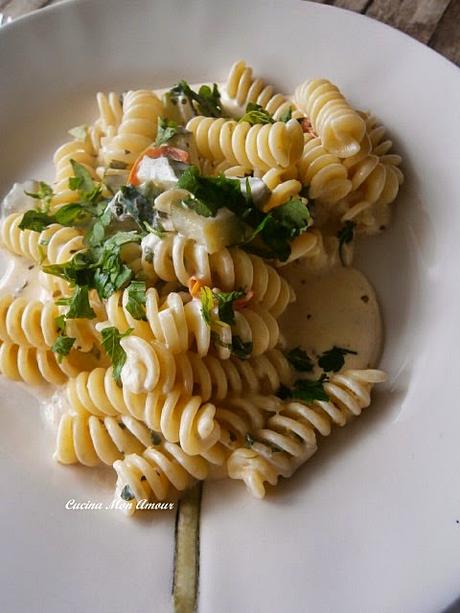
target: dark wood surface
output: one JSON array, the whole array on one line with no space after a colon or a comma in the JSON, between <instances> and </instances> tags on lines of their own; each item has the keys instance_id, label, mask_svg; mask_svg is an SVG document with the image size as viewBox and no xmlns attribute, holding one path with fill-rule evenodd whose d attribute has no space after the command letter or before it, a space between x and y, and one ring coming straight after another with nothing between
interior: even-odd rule
<instances>
[{"instance_id":1,"label":"dark wood surface","mask_svg":"<svg viewBox=\"0 0 460 613\"><path fill-rule=\"evenodd\" d=\"M431 47L460 66L460 0L310 0L316 2L340 7L361 13L397 28ZM14 18L45 6L59 2L61 0L0 0L0 12L3 13L4 19L9 17Z\"/></svg>"}]
</instances>

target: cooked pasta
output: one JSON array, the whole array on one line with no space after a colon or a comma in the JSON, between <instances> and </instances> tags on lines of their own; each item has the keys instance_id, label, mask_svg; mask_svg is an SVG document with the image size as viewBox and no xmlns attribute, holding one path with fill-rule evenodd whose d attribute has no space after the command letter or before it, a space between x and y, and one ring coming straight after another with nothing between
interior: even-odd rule
<instances>
[{"instance_id":1,"label":"cooked pasta","mask_svg":"<svg viewBox=\"0 0 460 613\"><path fill-rule=\"evenodd\" d=\"M115 135L106 137L102 139L101 155L105 165L120 164L131 167L138 155L152 143L156 135L158 118L163 112L163 105L154 92L149 90L128 91L123 98L123 114Z\"/></svg>"},{"instance_id":2,"label":"cooked pasta","mask_svg":"<svg viewBox=\"0 0 460 613\"><path fill-rule=\"evenodd\" d=\"M87 354L73 352L66 358L59 362L52 351L45 349L40 349L25 345L19 345L12 343L2 342L0 346L0 373L10 379L17 381L23 381L30 385L39 385L47 383L58 385L64 384L68 377L76 377L81 371L92 370L95 366L95 358L91 353Z\"/></svg>"},{"instance_id":3,"label":"cooked pasta","mask_svg":"<svg viewBox=\"0 0 460 613\"><path fill-rule=\"evenodd\" d=\"M204 480L208 474L208 463L201 457L188 455L176 444L168 442L149 447L142 454L128 454L124 460L118 460L113 464L119 480L119 490L128 485L129 491L137 502L154 500L159 501L166 500L171 493L171 489L179 492L189 488L197 480Z\"/></svg>"},{"instance_id":4,"label":"cooked pasta","mask_svg":"<svg viewBox=\"0 0 460 613\"><path fill-rule=\"evenodd\" d=\"M11 295L6 295L0 298L0 339L5 342L13 343L41 348L51 348L56 341L59 335L56 319L60 315L65 312L65 308L59 307L52 301L43 302L27 300L21 297L15 298ZM74 319L66 321L69 335L75 338L75 349L85 352L91 351L94 345L98 343L98 336L93 320L85 319Z\"/></svg>"},{"instance_id":5,"label":"cooked pasta","mask_svg":"<svg viewBox=\"0 0 460 613\"><path fill-rule=\"evenodd\" d=\"M366 130L366 126L364 120L349 104L336 86L326 79L319 79L308 81L298 87L295 93L295 100L300 109L306 113L310 120L315 133L319 136L325 149L338 157L347 158L357 153Z\"/></svg>"},{"instance_id":6,"label":"cooked pasta","mask_svg":"<svg viewBox=\"0 0 460 613\"><path fill-rule=\"evenodd\" d=\"M59 421L54 459L63 464L69 464L80 463L89 467L94 466L102 462L111 466L115 461L123 458L125 454L140 453L152 443L152 433L143 423L129 416L124 416L118 419L113 417L107 417L103 419L90 415L65 413Z\"/></svg>"},{"instance_id":7,"label":"cooked pasta","mask_svg":"<svg viewBox=\"0 0 460 613\"><path fill-rule=\"evenodd\" d=\"M0 281L0 374L38 390L41 399L52 396L50 414L57 423L55 459L61 464L112 465L118 477L116 495L123 498L130 513L144 501L164 501L177 496L196 481L225 476L244 481L251 493L262 499L267 485L289 476L316 451L318 434L327 436L334 425L343 426L370 404L371 387L385 379L383 372L373 368L379 349L381 326L375 293L363 275L350 266L361 234L371 234L388 225L391 205L403 180L400 156L393 153L391 141L373 115L354 110L335 85L323 78L299 84L293 96L278 93L241 60L234 63L220 93L218 85L192 86L182 80L167 90L144 89L96 94L94 121L69 130L70 137L54 152L54 182L32 181L14 185L4 201L0 223L0 246L10 254Z\"/></svg>"},{"instance_id":8,"label":"cooked pasta","mask_svg":"<svg viewBox=\"0 0 460 613\"><path fill-rule=\"evenodd\" d=\"M207 254L206 249L195 241L169 232L165 237L155 237L149 241L147 259L151 258L154 269L159 278L165 281L178 281L186 287L193 276L207 285L218 287L224 291L230 291L236 289L252 290L254 294L254 299L277 318L294 298L293 291L285 280L277 273L275 269L258 256L250 254L239 248L224 249L212 254Z\"/></svg>"},{"instance_id":9,"label":"cooked pasta","mask_svg":"<svg viewBox=\"0 0 460 613\"><path fill-rule=\"evenodd\" d=\"M0 230L1 245L15 254L39 263L45 260L50 264L62 263L70 259L73 255L84 247L82 234L76 228L65 227L58 224L52 224L40 232L18 229L23 217L23 213L10 213L2 222Z\"/></svg>"},{"instance_id":10,"label":"cooked pasta","mask_svg":"<svg viewBox=\"0 0 460 613\"><path fill-rule=\"evenodd\" d=\"M281 94L275 93L272 85L266 85L262 79L258 78L253 78L253 72L251 67L247 66L245 62L241 60L234 63L231 68L225 84L225 91L228 97L234 100L244 110L248 103L254 103L259 105L270 113L276 120L288 112L294 110L293 103Z\"/></svg>"},{"instance_id":11,"label":"cooked pasta","mask_svg":"<svg viewBox=\"0 0 460 613\"><path fill-rule=\"evenodd\" d=\"M267 171L274 167L286 168L296 163L301 156L303 145L303 133L300 124L293 119L286 122L279 121L272 124L260 124L252 125L244 121L240 123L233 120L207 118L198 116L191 119L186 126L194 135L199 155L207 159L218 162L225 160L233 164L238 164L248 168Z\"/></svg>"},{"instance_id":12,"label":"cooked pasta","mask_svg":"<svg viewBox=\"0 0 460 613\"><path fill-rule=\"evenodd\" d=\"M171 354L163 344L157 341L147 341L139 337L131 335L120 342L126 354L126 360L121 373L121 379L126 390L139 394L159 389L166 393L178 386L188 393L195 393L205 401L211 398L223 400L229 393L251 391L256 392L263 387L273 392L282 384L286 384L292 380L292 374L289 365L283 355L275 349L244 361L233 357L229 360L221 360L215 356L209 355L203 358L193 352L176 355ZM279 374L275 368L280 368Z\"/></svg>"},{"instance_id":13,"label":"cooked pasta","mask_svg":"<svg viewBox=\"0 0 460 613\"><path fill-rule=\"evenodd\" d=\"M74 176L74 171L71 163L71 159L83 166L90 174L93 178L97 178L95 170L97 161L92 143L86 140L75 139L66 143L58 148L54 155L53 160L55 168L55 180L53 186L54 195L51 201L51 206L52 210L56 210L65 204L79 201L79 195L77 191L70 189L69 184L69 179Z\"/></svg>"},{"instance_id":14,"label":"cooked pasta","mask_svg":"<svg viewBox=\"0 0 460 613\"><path fill-rule=\"evenodd\" d=\"M366 122L366 133L365 144L360 153L344 161L346 167L352 183L352 191L344 203L346 210L342 217L342 221L353 221L357 226L358 231L369 234L377 232L389 224L390 211L388 207L396 198L404 178L399 166L402 160L401 156L391 153L392 141L385 138L385 129L372 115L364 115Z\"/></svg>"},{"instance_id":15,"label":"cooked pasta","mask_svg":"<svg viewBox=\"0 0 460 613\"><path fill-rule=\"evenodd\" d=\"M242 448L235 450L228 460L228 473L230 478L244 480L251 493L258 498L263 498L265 494L264 482L275 485L279 476L288 477L317 450L316 432L327 437L330 433L332 424L344 426L354 417L359 416L362 410L370 405L370 392L374 384L385 381L384 372L377 370L350 370L332 376L329 382L324 384L324 388L329 397L327 401L319 400L309 403L294 401L288 402L267 421L266 426L252 434L250 448Z\"/></svg>"},{"instance_id":16,"label":"cooked pasta","mask_svg":"<svg viewBox=\"0 0 460 613\"><path fill-rule=\"evenodd\" d=\"M347 169L339 158L326 150L319 137L313 138L310 134L305 134L305 143L303 153L299 163L299 174L303 184L308 186L308 194L311 199L324 201L326 203L333 204L346 197L352 189L352 183L348 178L347 173Z\"/></svg>"}]
</instances>

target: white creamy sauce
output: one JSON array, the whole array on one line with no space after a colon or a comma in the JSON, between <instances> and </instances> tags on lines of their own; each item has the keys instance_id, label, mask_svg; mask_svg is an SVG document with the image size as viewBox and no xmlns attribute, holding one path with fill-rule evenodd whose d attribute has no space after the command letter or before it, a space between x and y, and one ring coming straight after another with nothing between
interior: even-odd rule
<instances>
[{"instance_id":1,"label":"white creamy sauce","mask_svg":"<svg viewBox=\"0 0 460 613\"><path fill-rule=\"evenodd\" d=\"M33 193L37 191L38 186L38 182L34 180L29 180L22 183L14 183L12 187L3 200L1 208L1 219L12 213L26 210L35 207L37 200L26 194L25 192Z\"/></svg>"},{"instance_id":2,"label":"white creamy sauce","mask_svg":"<svg viewBox=\"0 0 460 613\"><path fill-rule=\"evenodd\" d=\"M359 271L353 268L340 266L321 274L308 273L301 259L282 269L282 274L292 283L298 299L289 306L280 319L280 324L288 349L300 346L314 357L336 346L355 351L357 355L349 354L345 355L345 368L367 368L376 366L381 351L382 337L382 326L379 306L375 292L366 277Z\"/></svg>"}]
</instances>

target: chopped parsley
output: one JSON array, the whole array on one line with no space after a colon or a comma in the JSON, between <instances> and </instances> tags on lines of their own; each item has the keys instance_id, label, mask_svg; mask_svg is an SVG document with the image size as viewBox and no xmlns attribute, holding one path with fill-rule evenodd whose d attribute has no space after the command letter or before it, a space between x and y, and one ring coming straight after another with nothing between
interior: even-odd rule
<instances>
[{"instance_id":1,"label":"chopped parsley","mask_svg":"<svg viewBox=\"0 0 460 613\"><path fill-rule=\"evenodd\" d=\"M312 224L311 216L305 201L301 198L292 198L285 204L267 213L260 211L253 203L250 192L246 194L242 191L240 181L223 176L213 177L201 176L198 169L194 166L190 166L183 174L179 180L178 187L185 189L192 193L194 198L185 202L186 206L193 207L195 211L204 216L215 216L220 207L226 207L248 226L247 236L242 237L242 246L247 250L267 258L275 258L283 261L287 260L290 254L290 241L308 228Z\"/></svg>"},{"instance_id":2,"label":"chopped parsley","mask_svg":"<svg viewBox=\"0 0 460 613\"><path fill-rule=\"evenodd\" d=\"M88 286L78 286L74 288L73 295L69 298L62 298L57 300L56 304L61 305L68 305L69 308L65 315L65 319L74 319L81 318L92 319L96 317L96 315L89 302L89 291Z\"/></svg>"},{"instance_id":3,"label":"chopped parsley","mask_svg":"<svg viewBox=\"0 0 460 613\"><path fill-rule=\"evenodd\" d=\"M221 103L221 96L217 84L214 83L212 88L207 85L202 85L199 90L198 93L191 89L190 85L184 80L182 80L170 90L170 95L174 98L184 96L188 101L192 109L196 115L203 115L209 117L223 117L223 109Z\"/></svg>"},{"instance_id":4,"label":"chopped parsley","mask_svg":"<svg viewBox=\"0 0 460 613\"><path fill-rule=\"evenodd\" d=\"M260 124L273 124L274 120L271 114L260 105L252 102L249 102L246 107L245 113L239 120L239 122L245 122L251 125Z\"/></svg>"},{"instance_id":5,"label":"chopped parsley","mask_svg":"<svg viewBox=\"0 0 460 613\"><path fill-rule=\"evenodd\" d=\"M212 316L212 310L215 305L215 299L212 290L206 286L201 288L200 294L201 308L201 312L203 319L208 326L211 326Z\"/></svg>"},{"instance_id":6,"label":"chopped parsley","mask_svg":"<svg viewBox=\"0 0 460 613\"><path fill-rule=\"evenodd\" d=\"M324 384L328 379L327 375L323 374L319 379L314 380L304 379L300 379L296 381L293 388L289 389L283 386L278 392L278 395L283 398L291 398L295 400L301 400L308 403L316 400L323 401L330 400L324 388Z\"/></svg>"},{"instance_id":7,"label":"chopped parsley","mask_svg":"<svg viewBox=\"0 0 460 613\"><path fill-rule=\"evenodd\" d=\"M301 347L297 347L286 353L286 357L295 370L299 372L311 372L313 369L313 363L311 359L306 352Z\"/></svg>"},{"instance_id":8,"label":"chopped parsley","mask_svg":"<svg viewBox=\"0 0 460 613\"><path fill-rule=\"evenodd\" d=\"M180 129L179 125L175 121L164 118L158 117L158 126L157 135L155 143L156 147L164 144L171 140L179 131Z\"/></svg>"},{"instance_id":9,"label":"chopped parsley","mask_svg":"<svg viewBox=\"0 0 460 613\"><path fill-rule=\"evenodd\" d=\"M253 342L245 342L238 336L232 336L232 346L231 350L233 355L234 355L240 359L244 360L248 358L251 354L253 349Z\"/></svg>"},{"instance_id":10,"label":"chopped parsley","mask_svg":"<svg viewBox=\"0 0 460 613\"><path fill-rule=\"evenodd\" d=\"M324 371L329 372L336 372L340 370L344 365L345 361L345 355L350 354L357 355L358 352L337 346L333 346L330 350L325 351L318 359L318 364Z\"/></svg>"},{"instance_id":11,"label":"chopped parsley","mask_svg":"<svg viewBox=\"0 0 460 613\"><path fill-rule=\"evenodd\" d=\"M230 325L235 324L234 301L238 300L246 295L242 289L229 292L215 291L214 295L217 300L219 320Z\"/></svg>"},{"instance_id":12,"label":"chopped parsley","mask_svg":"<svg viewBox=\"0 0 460 613\"><path fill-rule=\"evenodd\" d=\"M135 320L147 320L146 313L146 284L142 281L132 281L126 290L128 299L125 307Z\"/></svg>"},{"instance_id":13,"label":"chopped parsley","mask_svg":"<svg viewBox=\"0 0 460 613\"><path fill-rule=\"evenodd\" d=\"M65 335L61 334L57 338L53 345L52 345L51 349L57 356L57 361L61 362L64 357L68 355L74 344L76 339L72 337L69 337Z\"/></svg>"},{"instance_id":14,"label":"chopped parsley","mask_svg":"<svg viewBox=\"0 0 460 613\"><path fill-rule=\"evenodd\" d=\"M25 191L24 193L29 196L39 201L39 208L41 211L46 213L49 210L53 196L53 191L51 186L44 182L40 181L39 186L37 192L29 192Z\"/></svg>"},{"instance_id":15,"label":"chopped parsley","mask_svg":"<svg viewBox=\"0 0 460 613\"><path fill-rule=\"evenodd\" d=\"M120 384L121 371L126 361L126 353L120 343L121 339L131 334L133 330L132 328L121 334L116 327L107 327L101 330L102 340L102 345L110 358L112 363L113 375L114 379Z\"/></svg>"},{"instance_id":16,"label":"chopped parsley","mask_svg":"<svg viewBox=\"0 0 460 613\"><path fill-rule=\"evenodd\" d=\"M128 502L132 501L135 497L129 485L127 483L122 489L120 495L120 497L124 500Z\"/></svg>"},{"instance_id":17,"label":"chopped parsley","mask_svg":"<svg viewBox=\"0 0 460 613\"><path fill-rule=\"evenodd\" d=\"M292 119L292 107L289 107L286 111L279 116L278 121L280 121L286 123Z\"/></svg>"}]
</instances>

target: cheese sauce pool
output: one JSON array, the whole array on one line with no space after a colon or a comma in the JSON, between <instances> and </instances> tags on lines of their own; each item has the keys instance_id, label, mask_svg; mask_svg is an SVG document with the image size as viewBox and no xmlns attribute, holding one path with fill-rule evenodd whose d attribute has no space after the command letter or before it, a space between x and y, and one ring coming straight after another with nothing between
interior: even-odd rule
<instances>
[{"instance_id":1,"label":"cheese sauce pool","mask_svg":"<svg viewBox=\"0 0 460 613\"><path fill-rule=\"evenodd\" d=\"M323 273L310 273L300 259L282 269L282 273L292 285L298 298L288 308L279 320L281 330L288 348L301 347L313 358L335 346L355 351L356 355L348 353L345 357L345 368L367 368L376 366L381 352L382 340L382 326L380 310L375 291L364 275L354 268L339 266Z\"/></svg>"}]
</instances>

